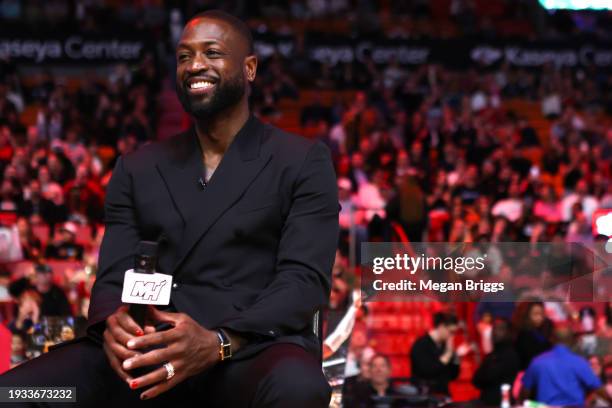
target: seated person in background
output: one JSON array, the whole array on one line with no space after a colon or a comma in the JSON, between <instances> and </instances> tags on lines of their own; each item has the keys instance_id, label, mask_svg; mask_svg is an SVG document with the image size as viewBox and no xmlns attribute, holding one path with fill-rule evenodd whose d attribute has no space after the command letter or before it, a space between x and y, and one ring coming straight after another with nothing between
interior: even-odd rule
<instances>
[{"instance_id":1,"label":"seated person in background","mask_svg":"<svg viewBox=\"0 0 612 408\"><path fill-rule=\"evenodd\" d=\"M342 402L344 407L351 407L358 406L360 396L360 390L362 390L364 385L362 384L368 384L370 377L370 361L376 354L373 355L368 352L362 352L358 364L360 369L359 374L346 377L342 389Z\"/></svg>"},{"instance_id":2,"label":"seated person in background","mask_svg":"<svg viewBox=\"0 0 612 408\"><path fill-rule=\"evenodd\" d=\"M398 393L392 385L390 380L392 369L390 361L385 355L375 355L370 361L370 379L369 383L370 393L369 392L370 407L375 407L380 406L375 403L377 397L385 397L398 395Z\"/></svg>"},{"instance_id":3,"label":"seated person in background","mask_svg":"<svg viewBox=\"0 0 612 408\"><path fill-rule=\"evenodd\" d=\"M50 258L64 260L82 260L84 247L76 243L77 226L71 222L65 222L59 230L59 238L54 242L49 244L46 249L45 257Z\"/></svg>"},{"instance_id":4,"label":"seated person in background","mask_svg":"<svg viewBox=\"0 0 612 408\"><path fill-rule=\"evenodd\" d=\"M26 341L24 337L21 333L12 333L11 350L10 365L10 369L20 364L26 360Z\"/></svg>"},{"instance_id":5,"label":"seated person in background","mask_svg":"<svg viewBox=\"0 0 612 408\"><path fill-rule=\"evenodd\" d=\"M363 370L367 368L370 360L377 352L369 345L369 341L364 322L362 321L357 321L351 334L350 345L346 359L345 374L346 378L364 376ZM363 308L363 312L367 312L367 308Z\"/></svg>"},{"instance_id":6,"label":"seated person in background","mask_svg":"<svg viewBox=\"0 0 612 408\"><path fill-rule=\"evenodd\" d=\"M426 388L426 393L449 395L448 383L458 377L459 371L458 357L453 347L453 336L457 329L457 320L455 316L442 312L437 312L433 318L434 328L414 342L410 355L412 379L413 383L422 389Z\"/></svg>"},{"instance_id":7,"label":"seated person in background","mask_svg":"<svg viewBox=\"0 0 612 408\"><path fill-rule=\"evenodd\" d=\"M51 267L47 265L41 264L35 267L36 272L33 283L36 290L42 299L41 308L40 306L42 316L68 316L72 314L70 305L66 295L60 287L53 283L53 273Z\"/></svg>"},{"instance_id":8,"label":"seated person in background","mask_svg":"<svg viewBox=\"0 0 612 408\"><path fill-rule=\"evenodd\" d=\"M24 217L18 218L16 223L19 235L20 244L24 259L36 261L41 257L42 249L42 244L39 238L37 238L33 232L32 227L28 219Z\"/></svg>"},{"instance_id":9,"label":"seated person in background","mask_svg":"<svg viewBox=\"0 0 612 408\"><path fill-rule=\"evenodd\" d=\"M522 379L523 388L521 392L522 399L534 399L542 403L559 406L583 406L588 393L594 392L612 405L612 399L607 394L600 380L595 374L587 361L571 351L575 339L572 331L566 327L560 327L555 330L555 346L549 351L537 357L531 362Z\"/></svg>"},{"instance_id":10,"label":"seated person in background","mask_svg":"<svg viewBox=\"0 0 612 408\"><path fill-rule=\"evenodd\" d=\"M544 305L542 301L535 301L527 300L518 304L513 317L514 329L518 332L515 341L515 346L520 358L521 370L525 370L534 358L550 349L552 345L550 341L553 325L552 321L546 317Z\"/></svg>"},{"instance_id":11,"label":"seated person in background","mask_svg":"<svg viewBox=\"0 0 612 408\"><path fill-rule=\"evenodd\" d=\"M61 214L55 203L45 198L41 191L41 185L38 179L34 179L30 181L29 188L29 198L22 202L18 210L19 215L38 222L43 221L53 228L55 224L59 221Z\"/></svg>"},{"instance_id":12,"label":"seated person in background","mask_svg":"<svg viewBox=\"0 0 612 408\"><path fill-rule=\"evenodd\" d=\"M343 408L371 408L395 406L384 401L381 397L389 397L398 396L399 394L391 384L390 378L391 376L391 364L388 358L380 353L371 358L369 365L369 372L370 376L369 380L357 383L353 389L353 395L345 400L343 397Z\"/></svg>"},{"instance_id":13,"label":"seated person in background","mask_svg":"<svg viewBox=\"0 0 612 408\"><path fill-rule=\"evenodd\" d=\"M499 406L501 402L501 393L500 388L502 384L508 384L512 385L519 370L519 357L512 344L510 323L504 319L499 318L494 321L492 330L493 346L493 351L485 357L480 366L475 373L472 381L475 386L481 391L480 400L485 406Z\"/></svg>"},{"instance_id":14,"label":"seated person in background","mask_svg":"<svg viewBox=\"0 0 612 408\"><path fill-rule=\"evenodd\" d=\"M41 299L39 294L35 291L30 289L20 290L18 294L14 293L13 285L11 285L11 294L17 298L17 315L8 325L9 330L13 333L25 336L27 332L31 329L34 324L38 323L40 316L40 307Z\"/></svg>"},{"instance_id":15,"label":"seated person in background","mask_svg":"<svg viewBox=\"0 0 612 408\"><path fill-rule=\"evenodd\" d=\"M53 283L53 276L52 269L47 265L43 264L39 264L34 267L34 274L29 278L25 277L17 280L11 283L9 290L12 296L18 300L20 313L14 323L19 323L20 329L22 322L20 317L23 308L23 318L29 318L32 323L38 323L39 317L46 316L68 316L72 314L70 305L65 293L60 287ZM31 302L32 299L36 305Z\"/></svg>"}]
</instances>

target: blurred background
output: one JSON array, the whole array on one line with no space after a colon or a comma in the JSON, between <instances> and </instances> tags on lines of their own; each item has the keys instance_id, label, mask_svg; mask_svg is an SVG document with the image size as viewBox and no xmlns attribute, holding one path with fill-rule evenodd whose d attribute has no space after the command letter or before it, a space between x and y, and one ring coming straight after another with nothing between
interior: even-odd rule
<instances>
[{"instance_id":1,"label":"blurred background","mask_svg":"<svg viewBox=\"0 0 612 408\"><path fill-rule=\"evenodd\" d=\"M341 205L341 230L329 308L324 311L325 353L330 381L340 390L346 376L363 382L388 380L399 387L419 384L411 351L418 338L439 328L440 315L452 338L446 343L458 367L441 393L455 401L482 399L487 387L496 389L494 403L499 403L501 382L483 385L476 374L494 348L492 331L498 319L508 323L508 341L520 357L522 371L536 355L550 349L553 327L570 326L577 336L576 351L589 361L602 382L612 384L612 302L548 301L535 289L555 271L525 277L522 302L361 302L358 293L360 243L376 241L421 242L572 242L605 246L612 233L612 3L584 1L541 0L437 0L131 1L93 0L55 1L0 0L0 321L0 372L46 351L50 345L82 335L103 231L104 191L116 158L146 143L172 135L191 125L174 94L174 48L186 20L196 12L219 7L245 20L253 31L260 64L251 99L252 109L262 120L309 138L320 139L330 147L336 167ZM498 272L517 267L512 259L499 259ZM610 299L610 284L601 286L599 299ZM542 345L534 352L530 335Z\"/></svg>"}]
</instances>

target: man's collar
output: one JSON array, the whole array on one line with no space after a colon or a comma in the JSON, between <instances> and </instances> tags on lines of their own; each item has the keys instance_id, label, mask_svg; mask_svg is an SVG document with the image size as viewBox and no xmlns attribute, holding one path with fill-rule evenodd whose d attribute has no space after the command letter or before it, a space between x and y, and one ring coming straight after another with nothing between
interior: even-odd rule
<instances>
[{"instance_id":1,"label":"man's collar","mask_svg":"<svg viewBox=\"0 0 612 408\"><path fill-rule=\"evenodd\" d=\"M255 159L259 156L265 125L251 113L247 120L237 133L230 145L225 153L226 154L232 149L237 149L239 153L240 157L243 161L250 161ZM184 167L189 164L192 160L201 162L201 150L194 124L188 130L166 141L171 145L167 151L170 161L180 167Z\"/></svg>"}]
</instances>

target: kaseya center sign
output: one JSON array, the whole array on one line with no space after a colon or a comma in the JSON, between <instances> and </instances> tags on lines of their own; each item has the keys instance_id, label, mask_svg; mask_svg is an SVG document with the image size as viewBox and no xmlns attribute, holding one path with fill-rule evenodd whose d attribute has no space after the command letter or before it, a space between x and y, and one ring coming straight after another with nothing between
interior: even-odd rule
<instances>
[{"instance_id":1,"label":"kaseya center sign","mask_svg":"<svg viewBox=\"0 0 612 408\"><path fill-rule=\"evenodd\" d=\"M60 38L22 38L7 36L0 36L0 58L7 57L14 61L34 63L74 62L135 61L140 59L148 44L144 39L130 38L94 38L81 35L70 35Z\"/></svg>"}]
</instances>

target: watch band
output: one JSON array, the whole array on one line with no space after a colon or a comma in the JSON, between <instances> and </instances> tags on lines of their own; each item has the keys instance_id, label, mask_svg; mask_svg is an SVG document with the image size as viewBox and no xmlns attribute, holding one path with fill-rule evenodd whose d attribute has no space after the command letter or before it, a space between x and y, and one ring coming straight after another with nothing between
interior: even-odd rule
<instances>
[{"instance_id":1,"label":"watch band","mask_svg":"<svg viewBox=\"0 0 612 408\"><path fill-rule=\"evenodd\" d=\"M220 360L223 361L232 357L231 342L229 338L226 334L222 329L218 329L216 332L220 342L220 346L219 351Z\"/></svg>"}]
</instances>

